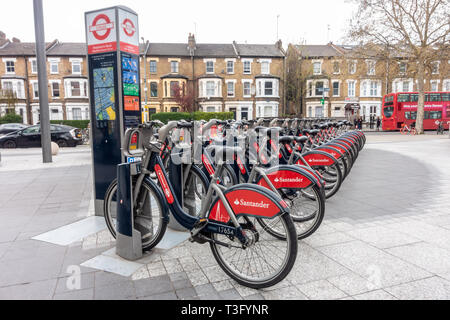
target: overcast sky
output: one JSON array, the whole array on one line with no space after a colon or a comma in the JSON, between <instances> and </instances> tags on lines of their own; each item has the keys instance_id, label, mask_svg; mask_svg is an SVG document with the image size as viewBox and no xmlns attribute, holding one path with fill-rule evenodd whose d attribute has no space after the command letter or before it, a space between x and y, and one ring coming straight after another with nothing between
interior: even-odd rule
<instances>
[{"instance_id":1,"label":"overcast sky","mask_svg":"<svg viewBox=\"0 0 450 320\"><path fill-rule=\"evenodd\" d=\"M152 42L187 42L188 32L194 33L196 24L198 42L209 43L229 43L235 40L240 43L266 44L275 42L277 37L277 15L279 15L279 36L283 41L285 48L288 43L300 43L303 39L308 44L326 44L328 40L340 44L354 7L345 0L228 0L224 1L212 0L168 0L164 1L142 0L77 0L73 1L59 0L43 0L46 37L47 42L56 39L65 42L84 42L84 12L120 4L129 7L139 13L140 25L140 35ZM34 41L33 0L9 0L4 2L0 11L0 30L6 33L8 38L16 37L23 41Z\"/></svg>"}]
</instances>

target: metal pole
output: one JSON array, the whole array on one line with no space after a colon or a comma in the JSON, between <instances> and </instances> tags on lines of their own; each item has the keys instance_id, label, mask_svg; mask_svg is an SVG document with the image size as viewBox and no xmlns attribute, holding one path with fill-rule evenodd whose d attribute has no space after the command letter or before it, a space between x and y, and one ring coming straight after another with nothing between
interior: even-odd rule
<instances>
[{"instance_id":1,"label":"metal pole","mask_svg":"<svg viewBox=\"0 0 450 320\"><path fill-rule=\"evenodd\" d=\"M43 163L52 163L51 141L49 111L48 90L47 70L46 61L46 49L43 16L43 9L42 0L33 0L34 10L35 30L36 46L36 50L38 73L39 101L41 134L41 139L43 159Z\"/></svg>"}]
</instances>

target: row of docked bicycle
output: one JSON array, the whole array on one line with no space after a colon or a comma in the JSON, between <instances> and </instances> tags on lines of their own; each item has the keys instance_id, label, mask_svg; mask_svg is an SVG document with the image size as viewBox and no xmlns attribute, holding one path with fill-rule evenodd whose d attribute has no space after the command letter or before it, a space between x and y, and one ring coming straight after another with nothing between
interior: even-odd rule
<instances>
[{"instance_id":1,"label":"row of docked bicycle","mask_svg":"<svg viewBox=\"0 0 450 320\"><path fill-rule=\"evenodd\" d=\"M298 241L312 235L320 226L325 213L325 200L336 194L350 171L365 143L365 135L359 131L351 131L349 121L323 121L319 123L294 119L274 119L269 122L262 119L256 121L247 121L169 122L166 126L158 121L149 122L135 129L127 130L124 149L134 156L142 158L140 170L133 180L133 201L135 226L141 234L144 250L152 250L163 237L171 218L191 233L190 241L209 245L218 264L228 275L242 285L254 288L262 288L272 286L284 279L291 270L297 257ZM110 185L105 198L105 220L112 235L116 237L117 180Z\"/></svg>"}]
</instances>

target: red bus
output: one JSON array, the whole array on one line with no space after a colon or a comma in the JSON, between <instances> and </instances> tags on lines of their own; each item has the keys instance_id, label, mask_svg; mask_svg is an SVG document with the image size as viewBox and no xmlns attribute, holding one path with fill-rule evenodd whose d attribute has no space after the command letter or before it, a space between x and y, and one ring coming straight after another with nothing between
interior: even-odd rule
<instances>
[{"instance_id":1,"label":"red bus","mask_svg":"<svg viewBox=\"0 0 450 320\"><path fill-rule=\"evenodd\" d=\"M399 130L402 128L402 124L406 124L409 126L416 122L418 98L418 93L393 93L383 97L382 120L382 129L387 131L392 130ZM442 121L445 129L449 128L448 122L450 121L450 92L427 92L425 95L425 101L424 130L437 130L436 120Z\"/></svg>"}]
</instances>

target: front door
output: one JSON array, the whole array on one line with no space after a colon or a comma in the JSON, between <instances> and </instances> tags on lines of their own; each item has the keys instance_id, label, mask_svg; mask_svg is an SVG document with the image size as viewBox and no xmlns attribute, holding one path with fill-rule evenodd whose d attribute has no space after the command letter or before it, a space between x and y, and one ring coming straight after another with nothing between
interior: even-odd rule
<instances>
[{"instance_id":1,"label":"front door","mask_svg":"<svg viewBox=\"0 0 450 320\"><path fill-rule=\"evenodd\" d=\"M241 108L241 120L249 120L249 115L248 108Z\"/></svg>"},{"instance_id":2,"label":"front door","mask_svg":"<svg viewBox=\"0 0 450 320\"><path fill-rule=\"evenodd\" d=\"M229 112L233 112L233 113L234 117L233 115L234 120L237 120L237 109L235 108L231 108L230 107Z\"/></svg>"}]
</instances>

